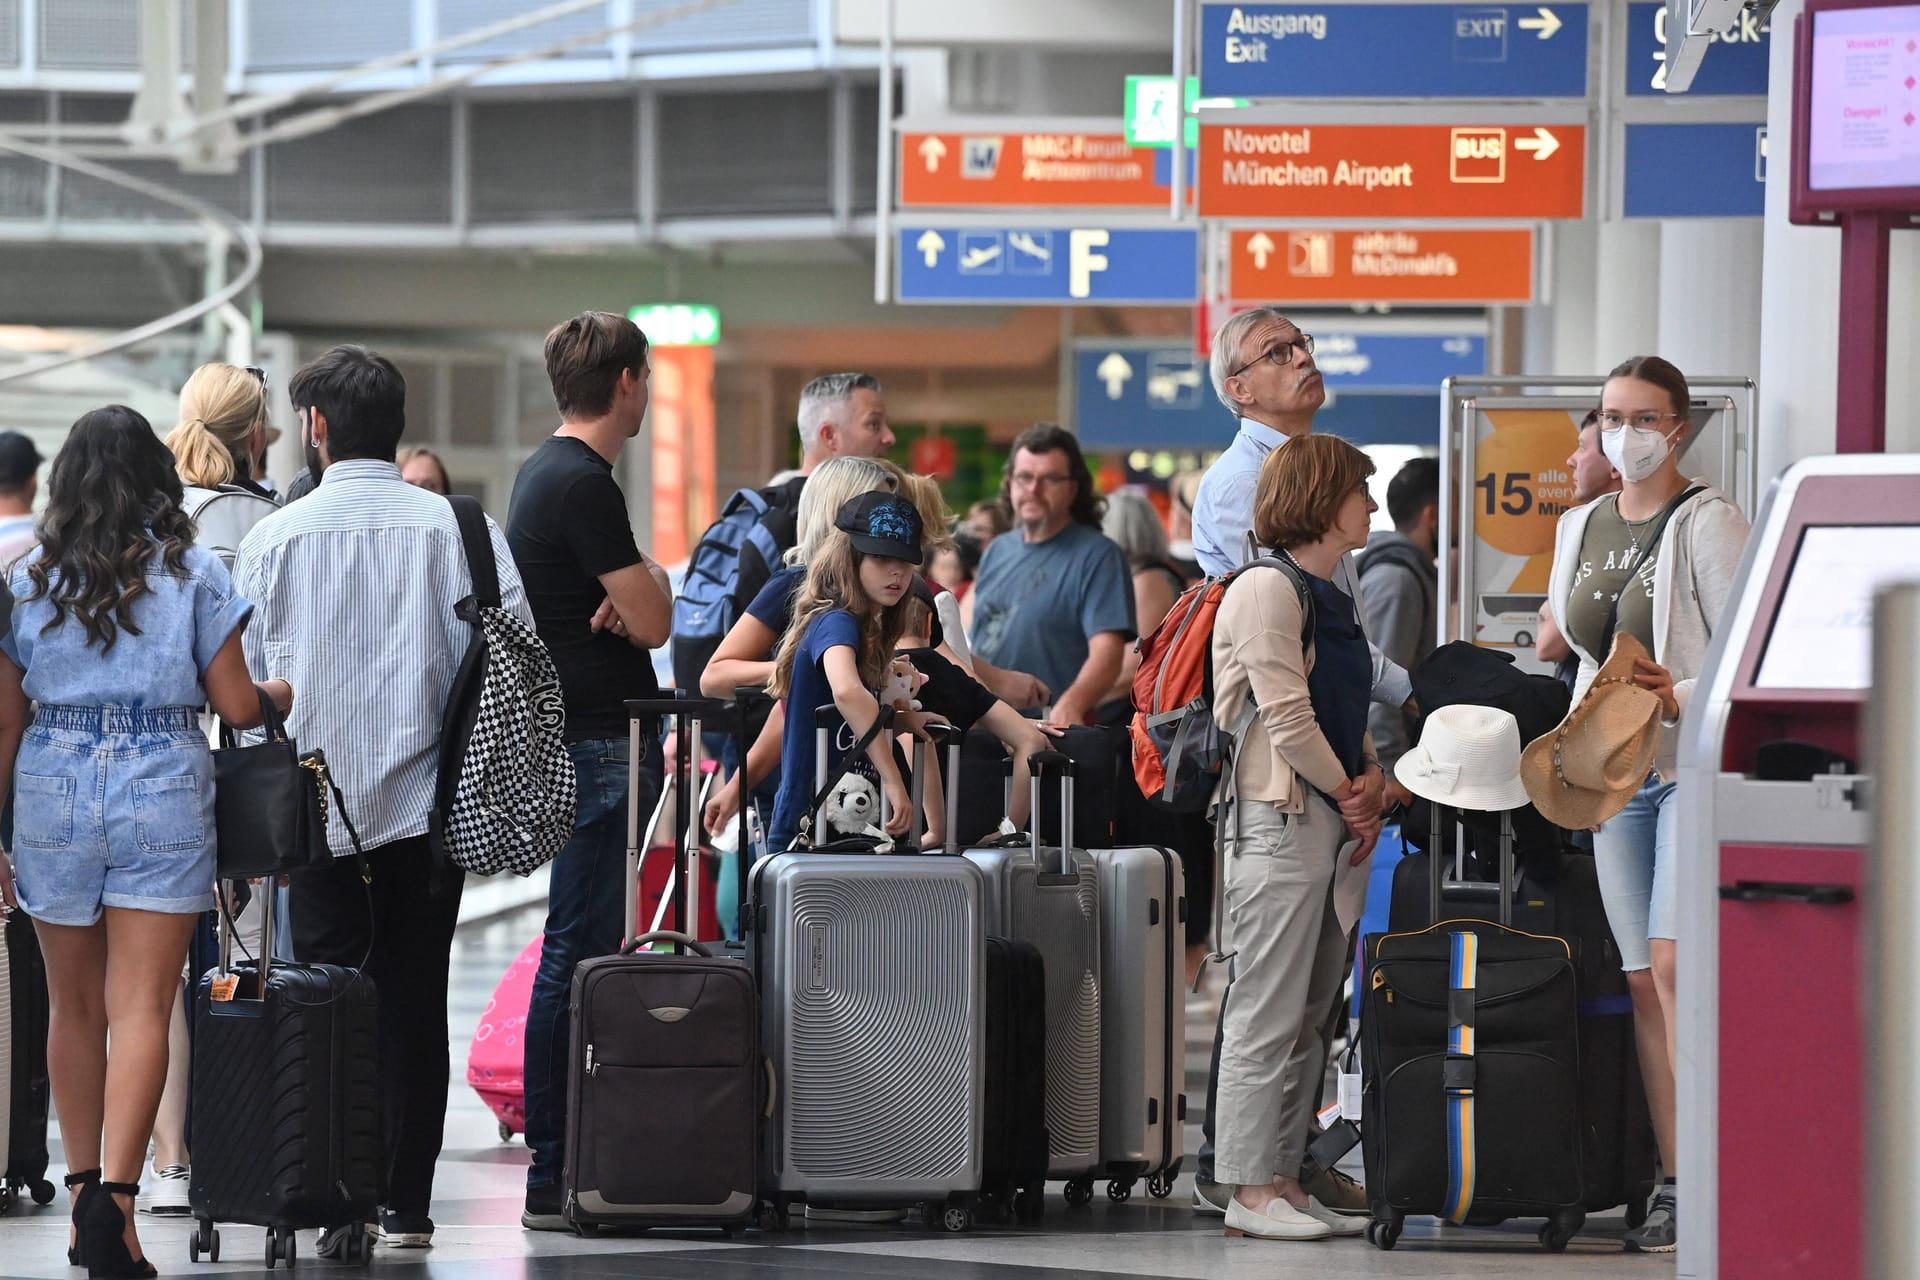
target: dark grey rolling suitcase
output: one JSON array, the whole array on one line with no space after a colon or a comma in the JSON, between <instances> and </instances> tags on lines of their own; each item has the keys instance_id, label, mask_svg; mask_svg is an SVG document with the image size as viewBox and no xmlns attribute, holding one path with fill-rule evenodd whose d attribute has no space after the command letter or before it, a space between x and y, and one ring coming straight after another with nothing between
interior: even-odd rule
<instances>
[{"instance_id":1,"label":"dark grey rolling suitcase","mask_svg":"<svg viewBox=\"0 0 1920 1280\"><path fill-rule=\"evenodd\" d=\"M233 930L229 913L222 911L220 966L200 977L193 1002L194 1046L190 1080L195 1139L188 1200L198 1226L189 1245L191 1260L220 1261L219 1221L266 1226L265 1265L296 1263L295 1230L351 1225L345 1258L368 1261L373 1244L363 1225L373 1219L384 1191L377 1043L377 997L372 980L357 970L322 964L273 964L272 911L265 913L260 958L230 965Z\"/></svg>"},{"instance_id":2,"label":"dark grey rolling suitcase","mask_svg":"<svg viewBox=\"0 0 1920 1280\"><path fill-rule=\"evenodd\" d=\"M766 1227L783 1227L794 1204L840 1208L920 1207L929 1228L968 1230L984 1174L985 1040L985 886L978 868L961 857L794 849L761 859L752 871L748 937L761 997L762 1041L776 1080L765 1144ZM831 707L821 709L815 792L827 790Z\"/></svg>"},{"instance_id":3,"label":"dark grey rolling suitcase","mask_svg":"<svg viewBox=\"0 0 1920 1280\"><path fill-rule=\"evenodd\" d=\"M1053 751L1031 755L1033 812L1039 813L1043 775L1058 773L1063 794L1059 811L1069 816L1066 843L1050 850L1041 846L1037 831L1028 846L975 848L964 855L985 873L989 932L1035 945L1044 959L1047 994L1047 1126L1050 1142L1049 1179L1067 1181L1066 1198L1071 1205L1090 1202L1094 1178L1101 1169L1101 1122L1103 1043L1103 1002L1099 879L1090 855L1071 846L1071 758Z\"/></svg>"},{"instance_id":4,"label":"dark grey rolling suitcase","mask_svg":"<svg viewBox=\"0 0 1920 1280\"><path fill-rule=\"evenodd\" d=\"M4 942L0 944L0 1174L0 1215L9 1211L23 1190L38 1205L50 1204L56 1190L46 1175L50 1162L47 1136L50 1094L47 1061L49 1005L45 970L31 919L17 911L4 922Z\"/></svg>"},{"instance_id":5,"label":"dark grey rolling suitcase","mask_svg":"<svg viewBox=\"0 0 1920 1280\"><path fill-rule=\"evenodd\" d=\"M566 1216L584 1236L605 1228L706 1227L731 1233L752 1223L757 1204L763 1065L759 1044L758 1001L751 973L738 958L718 957L686 934L688 859L699 855L690 838L698 792L701 717L719 714L722 704L690 699L631 700L632 761L639 767L642 724L658 715L674 719L680 748L676 760L675 870L671 895L674 929L633 936L639 862L650 833L643 829L638 788L630 785L627 864L628 939L620 954L584 960L575 969L571 998L570 1085L563 1184ZM678 954L647 951L654 942L676 945Z\"/></svg>"}]
</instances>

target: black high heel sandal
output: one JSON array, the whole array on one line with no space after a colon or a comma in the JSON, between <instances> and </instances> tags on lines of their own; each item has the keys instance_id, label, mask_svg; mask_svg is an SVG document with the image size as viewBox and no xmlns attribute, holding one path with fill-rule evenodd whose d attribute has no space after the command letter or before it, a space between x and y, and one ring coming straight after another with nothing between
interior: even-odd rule
<instances>
[{"instance_id":1,"label":"black high heel sandal","mask_svg":"<svg viewBox=\"0 0 1920 1280\"><path fill-rule=\"evenodd\" d=\"M75 1232L76 1243L69 1246L67 1253L70 1266L84 1266L86 1261L84 1247L85 1239L83 1226L86 1215L102 1178L102 1169L97 1168L89 1170L69 1173L62 1181L67 1189L80 1188L71 1204L71 1217Z\"/></svg>"},{"instance_id":2,"label":"black high heel sandal","mask_svg":"<svg viewBox=\"0 0 1920 1280\"><path fill-rule=\"evenodd\" d=\"M101 1181L98 1194L91 1202L82 1229L83 1247L90 1280L146 1280L159 1274L148 1260L131 1256L123 1236L128 1219L113 1196L120 1195L136 1198L139 1192L138 1184Z\"/></svg>"}]
</instances>

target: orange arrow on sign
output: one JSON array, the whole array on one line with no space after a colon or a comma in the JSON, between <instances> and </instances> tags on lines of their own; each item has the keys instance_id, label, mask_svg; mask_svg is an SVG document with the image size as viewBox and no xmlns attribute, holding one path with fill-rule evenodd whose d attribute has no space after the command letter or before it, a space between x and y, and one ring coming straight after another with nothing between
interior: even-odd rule
<instances>
[{"instance_id":1,"label":"orange arrow on sign","mask_svg":"<svg viewBox=\"0 0 1920 1280\"><path fill-rule=\"evenodd\" d=\"M1584 210L1586 128L1582 125L1312 125L1216 124L1202 126L1198 164L1199 212L1208 217L1487 219L1492 218L1579 218Z\"/></svg>"}]
</instances>

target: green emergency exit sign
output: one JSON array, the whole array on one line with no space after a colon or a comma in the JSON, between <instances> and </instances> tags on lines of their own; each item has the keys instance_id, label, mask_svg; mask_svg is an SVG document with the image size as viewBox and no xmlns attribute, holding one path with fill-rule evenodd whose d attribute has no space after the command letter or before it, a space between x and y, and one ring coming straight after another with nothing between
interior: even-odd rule
<instances>
[{"instance_id":1,"label":"green emergency exit sign","mask_svg":"<svg viewBox=\"0 0 1920 1280\"><path fill-rule=\"evenodd\" d=\"M666 346L710 346L719 343L721 324L717 307L703 304L658 304L631 308L627 316L645 333L651 345Z\"/></svg>"},{"instance_id":2,"label":"green emergency exit sign","mask_svg":"<svg viewBox=\"0 0 1920 1280\"><path fill-rule=\"evenodd\" d=\"M1175 140L1175 123L1179 116L1174 99L1174 78L1170 76L1127 76L1125 85L1124 132L1128 145L1171 149ZM1187 77L1184 96L1186 144L1189 148L1198 148L1198 122L1194 112L1200 107L1247 106L1249 100L1232 98L1198 98L1198 77Z\"/></svg>"}]
</instances>

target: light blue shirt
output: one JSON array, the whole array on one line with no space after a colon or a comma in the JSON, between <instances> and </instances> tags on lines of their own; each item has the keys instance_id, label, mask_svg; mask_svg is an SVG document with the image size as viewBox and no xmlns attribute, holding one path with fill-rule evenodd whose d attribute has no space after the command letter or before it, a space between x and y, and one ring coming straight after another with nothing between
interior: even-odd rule
<instances>
[{"instance_id":1,"label":"light blue shirt","mask_svg":"<svg viewBox=\"0 0 1920 1280\"><path fill-rule=\"evenodd\" d=\"M288 727L300 749L322 748L364 848L426 834L437 781L439 739L453 679L473 631L453 610L471 592L472 582L452 505L444 497L405 483L392 462L353 458L333 463L312 493L263 519L240 545L233 578L241 593L257 606L242 643L254 679L287 679L296 694ZM533 621L514 560L500 529L488 520L503 606L531 626ZM353 852L344 824L329 823L329 844L337 857Z\"/></svg>"},{"instance_id":2,"label":"light blue shirt","mask_svg":"<svg viewBox=\"0 0 1920 1280\"><path fill-rule=\"evenodd\" d=\"M1192 518L1194 555L1199 567L1210 576L1225 575L1245 562L1259 472L1267 456L1291 437L1262 423L1242 418L1233 442L1204 474L1196 495ZM1410 676L1369 641L1373 670L1373 701L1398 707L1412 695ZM1360 588L1349 557L1343 558L1334 580L1351 598L1360 599Z\"/></svg>"}]
</instances>

